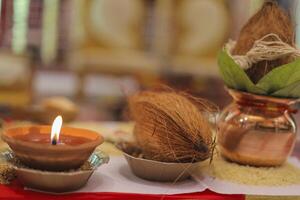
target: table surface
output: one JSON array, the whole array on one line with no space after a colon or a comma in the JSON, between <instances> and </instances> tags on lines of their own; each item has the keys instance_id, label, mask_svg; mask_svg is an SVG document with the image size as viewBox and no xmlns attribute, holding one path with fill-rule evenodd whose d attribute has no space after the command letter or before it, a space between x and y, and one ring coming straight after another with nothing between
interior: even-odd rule
<instances>
[{"instance_id":1,"label":"table surface","mask_svg":"<svg viewBox=\"0 0 300 200\"><path fill-rule=\"evenodd\" d=\"M74 199L117 199L121 198L132 199L160 199L162 196L154 195L145 195L123 194L110 193L98 195L96 194L79 194L67 196L53 196L45 195L34 192L24 191L18 182L17 182L10 186L6 186L0 185L0 199L9 199L9 197L14 197L10 199L28 199L29 196L32 199L36 198L37 199L55 199L66 198L66 197ZM68 125L75 127L88 128L96 131L100 133L104 136L107 141L116 141L124 139L130 140L132 136L133 123L119 122L94 122L74 122ZM271 199L300 199L300 197L278 197L256 196L246 196L242 195L230 196L217 194L209 191L204 191L206 192L199 193L180 195L172 195L166 196L162 199L246 199L254 200ZM106 142L99 148L110 155L122 155L110 142ZM300 142L297 140L294 152L291 154L299 159L300 159ZM22 126L31 122L15 122L10 124L10 126ZM3 141L0 141L0 150L8 147Z\"/></svg>"}]
</instances>

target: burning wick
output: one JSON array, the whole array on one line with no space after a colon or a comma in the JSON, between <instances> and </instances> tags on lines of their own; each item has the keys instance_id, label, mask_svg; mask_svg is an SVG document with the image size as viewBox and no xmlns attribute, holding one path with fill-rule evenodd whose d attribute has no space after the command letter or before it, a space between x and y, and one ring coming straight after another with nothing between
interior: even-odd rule
<instances>
[{"instance_id":1,"label":"burning wick","mask_svg":"<svg viewBox=\"0 0 300 200\"><path fill-rule=\"evenodd\" d=\"M57 116L54 121L52 125L51 134L51 143L52 145L56 145L58 143L59 139L60 132L62 125L62 118L61 116Z\"/></svg>"},{"instance_id":2,"label":"burning wick","mask_svg":"<svg viewBox=\"0 0 300 200\"><path fill-rule=\"evenodd\" d=\"M58 140L58 137L56 133L55 135L51 142L52 145L56 145Z\"/></svg>"}]
</instances>

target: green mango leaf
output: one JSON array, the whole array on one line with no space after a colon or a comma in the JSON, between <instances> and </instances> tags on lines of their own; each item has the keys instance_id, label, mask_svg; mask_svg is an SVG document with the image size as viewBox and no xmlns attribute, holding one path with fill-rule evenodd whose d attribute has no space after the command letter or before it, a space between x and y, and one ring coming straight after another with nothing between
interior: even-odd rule
<instances>
[{"instance_id":1,"label":"green mango leaf","mask_svg":"<svg viewBox=\"0 0 300 200\"><path fill-rule=\"evenodd\" d=\"M223 50L219 53L218 58L218 64L220 69L221 75L226 85L230 88L234 89L248 92L258 94L266 94L266 91L256 86L250 79L241 67L237 64L235 62L227 53L227 52Z\"/></svg>"},{"instance_id":2,"label":"green mango leaf","mask_svg":"<svg viewBox=\"0 0 300 200\"><path fill-rule=\"evenodd\" d=\"M255 85L251 80L243 69L223 50L219 54L218 59L218 63L221 75L227 87L238 90L262 95L266 95L285 98L300 98L300 59L298 59L293 62L280 66L276 68L271 71L266 75Z\"/></svg>"},{"instance_id":3,"label":"green mango leaf","mask_svg":"<svg viewBox=\"0 0 300 200\"><path fill-rule=\"evenodd\" d=\"M295 87L291 85L296 82L300 81L300 59L297 59L296 61L283 65L274 69L264 76L256 85L260 88L264 89L267 93L268 94L274 94L282 89L285 91L284 89L290 90L291 89ZM290 86L289 89L287 89L287 86ZM280 95L283 92L279 92Z\"/></svg>"},{"instance_id":4,"label":"green mango leaf","mask_svg":"<svg viewBox=\"0 0 300 200\"><path fill-rule=\"evenodd\" d=\"M271 94L272 96L288 98L300 98L300 81L296 81L298 82L295 82L289 85L288 86L276 91L277 92L275 92Z\"/></svg>"}]
</instances>

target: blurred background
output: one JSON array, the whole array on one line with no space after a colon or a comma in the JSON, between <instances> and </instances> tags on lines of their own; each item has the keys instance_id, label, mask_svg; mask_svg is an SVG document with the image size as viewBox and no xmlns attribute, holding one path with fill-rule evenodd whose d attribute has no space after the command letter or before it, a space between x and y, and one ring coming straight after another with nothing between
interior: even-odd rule
<instances>
[{"instance_id":1,"label":"blurred background","mask_svg":"<svg viewBox=\"0 0 300 200\"><path fill-rule=\"evenodd\" d=\"M223 107L230 102L230 98L225 92L223 83L218 74L216 55L222 46L229 38L235 39L244 23L261 7L263 0L0 0L0 117L8 119L40 119L47 115L41 108L55 107L63 112L74 111L70 119L83 120L127 120L127 116L123 114L126 107L126 97L139 90L161 84L165 84L208 99ZM300 22L300 6L297 0L278 0L279 4L289 12L296 24ZM300 26L296 26L297 37L297 44L300 45Z\"/></svg>"}]
</instances>

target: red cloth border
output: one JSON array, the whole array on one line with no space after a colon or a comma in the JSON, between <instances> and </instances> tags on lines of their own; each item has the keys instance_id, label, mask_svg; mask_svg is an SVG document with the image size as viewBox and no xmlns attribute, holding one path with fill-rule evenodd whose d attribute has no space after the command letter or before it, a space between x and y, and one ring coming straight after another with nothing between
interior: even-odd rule
<instances>
[{"instance_id":1,"label":"red cloth border","mask_svg":"<svg viewBox=\"0 0 300 200\"><path fill-rule=\"evenodd\" d=\"M181 199L216 200L244 200L246 195L227 195L215 193L206 189L204 192L190 193L191 194L168 195L159 195L139 194L117 193L110 193L112 192L104 193L78 193L59 195L54 195L36 192L28 190L24 190L22 186L19 182L15 181L10 185L0 185L0 199L11 200L19 200L21 199L36 200L40 199L45 200L55 199L56 200L64 200L68 199L77 200L102 200L115 199L138 200L148 200L159 199L168 200Z\"/></svg>"}]
</instances>

